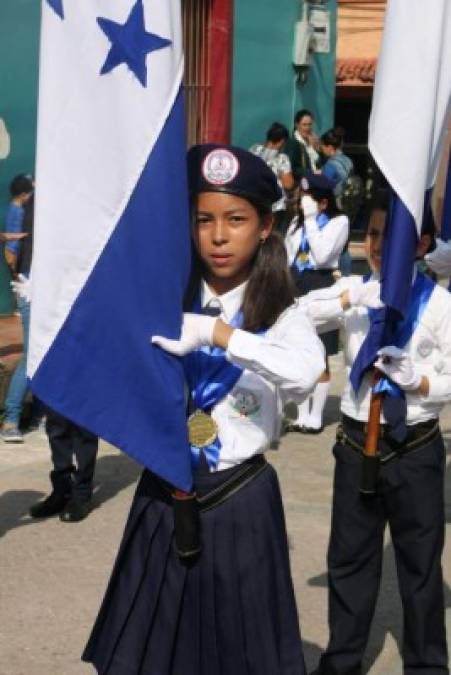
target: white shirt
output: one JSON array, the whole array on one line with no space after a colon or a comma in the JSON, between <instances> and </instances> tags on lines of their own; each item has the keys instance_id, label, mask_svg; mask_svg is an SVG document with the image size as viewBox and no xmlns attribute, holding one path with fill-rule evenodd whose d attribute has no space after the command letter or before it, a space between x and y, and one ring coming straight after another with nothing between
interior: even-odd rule
<instances>
[{"instance_id":1,"label":"white shirt","mask_svg":"<svg viewBox=\"0 0 451 675\"><path fill-rule=\"evenodd\" d=\"M276 444L280 435L283 403L287 400L301 401L314 386L325 367L324 349L307 314L295 303L282 314L274 325L262 337L240 329L235 329L229 341L226 357L229 361L243 369L243 373L229 394L213 408L211 414L218 426L221 448L218 470L232 467ZM246 283L220 296L216 296L204 281L201 290L201 300L203 308L214 298L221 303L221 318L229 324L241 307Z\"/></svg>"},{"instance_id":2,"label":"white shirt","mask_svg":"<svg viewBox=\"0 0 451 675\"><path fill-rule=\"evenodd\" d=\"M284 196L272 206L272 211L275 212L286 209L286 193L281 182L280 177L291 173L292 169L290 160L287 154L261 144L257 144L250 147L250 152L264 160L277 177L278 184Z\"/></svg>"},{"instance_id":3,"label":"white shirt","mask_svg":"<svg viewBox=\"0 0 451 675\"><path fill-rule=\"evenodd\" d=\"M410 340L403 349L410 355L420 374L429 377L429 395L425 398L419 394L406 392L407 412L407 424L411 425L438 417L443 405L451 400L451 294L437 284ZM363 307L352 307L346 311L342 309L339 297L343 291L354 285L363 284L363 277L344 277L331 287L312 292L302 298L300 304L307 311L320 332L339 327L343 328L344 358L347 374L347 379L341 402L341 409L343 413L359 421L368 421L370 397L370 375L365 375L356 397L348 378L352 365L369 330L369 322L367 309Z\"/></svg>"},{"instance_id":4,"label":"white shirt","mask_svg":"<svg viewBox=\"0 0 451 675\"><path fill-rule=\"evenodd\" d=\"M301 227L297 228L298 222L298 215L293 219L288 229L285 239L289 266L292 265L299 251L304 228L310 248L309 259L315 269L337 269L339 265L339 258L347 242L349 234L349 218L345 215L339 215L330 219L327 225L320 229L314 216L306 219Z\"/></svg>"}]
</instances>

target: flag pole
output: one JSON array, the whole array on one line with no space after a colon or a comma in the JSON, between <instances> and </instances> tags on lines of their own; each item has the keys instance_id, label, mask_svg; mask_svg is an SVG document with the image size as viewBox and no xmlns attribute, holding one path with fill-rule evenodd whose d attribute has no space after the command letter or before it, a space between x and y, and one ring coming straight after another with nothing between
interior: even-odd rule
<instances>
[{"instance_id":1,"label":"flag pole","mask_svg":"<svg viewBox=\"0 0 451 675\"><path fill-rule=\"evenodd\" d=\"M360 483L359 489L362 494L369 495L375 495L377 490L377 484L379 475L380 461L379 445L380 429L380 420L384 393L374 391L376 385L382 376L379 370L374 369L372 380L372 389L368 422L362 461Z\"/></svg>"}]
</instances>

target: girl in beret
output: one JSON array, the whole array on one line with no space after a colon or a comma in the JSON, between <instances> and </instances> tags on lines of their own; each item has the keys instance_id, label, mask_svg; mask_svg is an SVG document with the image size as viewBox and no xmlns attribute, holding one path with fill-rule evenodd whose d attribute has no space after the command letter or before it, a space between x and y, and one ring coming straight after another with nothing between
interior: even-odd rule
<instances>
[{"instance_id":1,"label":"girl in beret","mask_svg":"<svg viewBox=\"0 0 451 675\"><path fill-rule=\"evenodd\" d=\"M301 180L301 197L299 214L295 217L288 230L285 241L287 249L288 259L297 289L297 295L302 296L313 290L329 287L334 284L339 264L340 256L347 242L349 233L349 219L338 209L333 189L335 185L325 176L312 174ZM328 361L325 370L311 396L298 406L297 420L288 429L304 433L320 433L323 428L323 414L330 386L330 374ZM338 331L334 330L320 335L328 356L338 353Z\"/></svg>"},{"instance_id":2,"label":"girl in beret","mask_svg":"<svg viewBox=\"0 0 451 675\"><path fill-rule=\"evenodd\" d=\"M283 240L273 230L272 204L281 198L275 175L260 158L238 148L210 145L193 147L188 158L192 209L193 265L179 341L153 336L153 346L184 360L187 384L187 404L196 510L200 523L200 546L193 537L190 551L185 536L193 533L195 518L183 523L174 509L174 490L146 469L138 486L121 547L106 596L84 656L104 675L304 675L305 669L289 560L284 516L277 476L263 455L279 438L283 400L301 400L313 387L324 368L324 350L306 314L296 306Z\"/></svg>"}]
</instances>

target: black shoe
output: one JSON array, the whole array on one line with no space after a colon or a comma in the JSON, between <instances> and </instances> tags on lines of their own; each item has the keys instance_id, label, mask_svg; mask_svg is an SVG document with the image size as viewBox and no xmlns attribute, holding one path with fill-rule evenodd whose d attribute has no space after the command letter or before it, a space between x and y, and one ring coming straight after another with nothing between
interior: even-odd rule
<instances>
[{"instance_id":1,"label":"black shoe","mask_svg":"<svg viewBox=\"0 0 451 675\"><path fill-rule=\"evenodd\" d=\"M290 432L302 433L302 429L306 428L303 426L301 426L297 423L289 423L285 426L285 430L287 433Z\"/></svg>"},{"instance_id":2,"label":"black shoe","mask_svg":"<svg viewBox=\"0 0 451 675\"><path fill-rule=\"evenodd\" d=\"M81 501L73 499L68 502L66 506L60 515L60 520L67 523L72 522L79 522L85 519L89 514L91 510L91 501Z\"/></svg>"},{"instance_id":3,"label":"black shoe","mask_svg":"<svg viewBox=\"0 0 451 675\"><path fill-rule=\"evenodd\" d=\"M32 518L46 518L54 516L62 512L69 501L70 497L52 492L47 498L31 506L29 510L29 513Z\"/></svg>"},{"instance_id":4,"label":"black shoe","mask_svg":"<svg viewBox=\"0 0 451 675\"><path fill-rule=\"evenodd\" d=\"M303 426L300 428L300 432L304 434L313 434L313 435L322 433L323 429L324 431L324 427L322 424L322 426L318 428Z\"/></svg>"}]
</instances>

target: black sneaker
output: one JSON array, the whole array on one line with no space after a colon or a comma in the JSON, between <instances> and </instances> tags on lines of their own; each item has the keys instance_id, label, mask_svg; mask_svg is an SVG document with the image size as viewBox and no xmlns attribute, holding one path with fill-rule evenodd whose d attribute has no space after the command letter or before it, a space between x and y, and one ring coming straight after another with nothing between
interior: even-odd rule
<instances>
[{"instance_id":1,"label":"black sneaker","mask_svg":"<svg viewBox=\"0 0 451 675\"><path fill-rule=\"evenodd\" d=\"M69 501L70 497L62 495L52 492L47 498L31 506L29 510L29 513L32 518L46 518L54 516L62 512Z\"/></svg>"},{"instance_id":2,"label":"black sneaker","mask_svg":"<svg viewBox=\"0 0 451 675\"><path fill-rule=\"evenodd\" d=\"M60 520L63 522L79 522L85 519L89 514L91 510L91 501L80 501L75 499L71 499L66 505L64 509L60 514Z\"/></svg>"}]
</instances>

